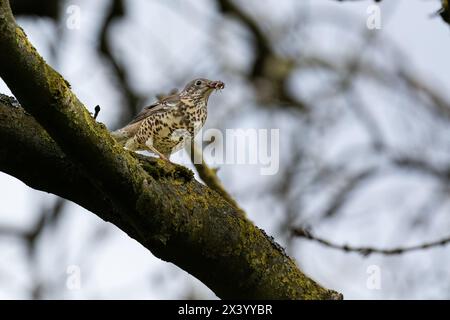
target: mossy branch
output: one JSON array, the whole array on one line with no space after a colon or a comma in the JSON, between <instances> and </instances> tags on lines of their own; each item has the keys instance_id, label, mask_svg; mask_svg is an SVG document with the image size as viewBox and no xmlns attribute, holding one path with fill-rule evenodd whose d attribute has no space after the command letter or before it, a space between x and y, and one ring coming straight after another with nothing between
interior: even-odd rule
<instances>
[{"instance_id":1,"label":"mossy branch","mask_svg":"<svg viewBox=\"0 0 450 320\"><path fill-rule=\"evenodd\" d=\"M329 299L342 297L335 292L324 288L305 276L277 244L249 221L241 218L236 209L217 193L197 182L188 169L155 159L144 158L127 152L114 141L105 127L97 123L73 93L65 80L43 60L30 43L22 29L17 25L11 12L8 1L0 0L0 75L31 117L21 109L0 101L0 169L20 179L32 187L54 193L78 203L102 218L115 224L161 259L171 262L198 278L221 298L304 299Z\"/></svg>"}]
</instances>

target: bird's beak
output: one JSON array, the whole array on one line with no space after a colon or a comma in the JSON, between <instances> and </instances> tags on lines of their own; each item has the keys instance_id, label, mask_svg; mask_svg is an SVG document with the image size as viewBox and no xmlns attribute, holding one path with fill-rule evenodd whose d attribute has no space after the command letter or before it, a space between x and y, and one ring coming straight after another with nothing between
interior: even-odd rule
<instances>
[{"instance_id":1,"label":"bird's beak","mask_svg":"<svg viewBox=\"0 0 450 320\"><path fill-rule=\"evenodd\" d=\"M218 90L223 89L224 89L225 85L222 81L210 81L208 84L208 86L212 89Z\"/></svg>"}]
</instances>

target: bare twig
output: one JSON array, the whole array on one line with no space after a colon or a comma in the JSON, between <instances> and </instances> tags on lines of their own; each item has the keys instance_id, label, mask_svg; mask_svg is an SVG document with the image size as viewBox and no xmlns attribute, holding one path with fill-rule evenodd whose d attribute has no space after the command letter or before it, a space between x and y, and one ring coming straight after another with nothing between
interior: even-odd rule
<instances>
[{"instance_id":1,"label":"bare twig","mask_svg":"<svg viewBox=\"0 0 450 320\"><path fill-rule=\"evenodd\" d=\"M94 114L94 119L97 119L99 113L101 109L99 105L97 105L94 110L95 111Z\"/></svg>"},{"instance_id":2,"label":"bare twig","mask_svg":"<svg viewBox=\"0 0 450 320\"><path fill-rule=\"evenodd\" d=\"M210 188L214 190L218 193L231 205L237 209L239 214L243 217L246 217L245 211L241 208L234 198L229 194L218 177L217 174L217 170L209 167L205 161L202 155L202 151L193 140L190 144L190 158L203 182ZM197 162L201 159L201 163Z\"/></svg>"},{"instance_id":3,"label":"bare twig","mask_svg":"<svg viewBox=\"0 0 450 320\"><path fill-rule=\"evenodd\" d=\"M325 218L329 218L336 215L340 210L347 202L350 197L360 186L377 173L377 168L369 168L350 176L346 179L341 179L346 181L344 184L337 192L333 198L330 202L328 206L324 211L322 215Z\"/></svg>"},{"instance_id":4,"label":"bare twig","mask_svg":"<svg viewBox=\"0 0 450 320\"><path fill-rule=\"evenodd\" d=\"M360 254L366 257L372 254L395 255L417 251L445 245L450 243L450 236L441 239L436 241L424 243L423 244L407 247L401 247L389 249L383 249L371 247L355 247L344 244L344 245L337 244L325 239L313 235L311 231L306 228L297 228L292 230L293 235L319 243L327 247L340 250L348 253L351 252L355 252Z\"/></svg>"}]
</instances>

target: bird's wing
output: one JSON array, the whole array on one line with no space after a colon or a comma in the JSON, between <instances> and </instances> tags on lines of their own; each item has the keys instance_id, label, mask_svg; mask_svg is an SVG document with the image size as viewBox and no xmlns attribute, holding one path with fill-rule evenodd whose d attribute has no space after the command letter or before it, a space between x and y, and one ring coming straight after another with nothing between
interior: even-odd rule
<instances>
[{"instance_id":1,"label":"bird's wing","mask_svg":"<svg viewBox=\"0 0 450 320\"><path fill-rule=\"evenodd\" d=\"M172 108L176 106L180 103L180 98L178 94L175 94L168 96L153 104L149 106L143 108L143 110L127 125L130 125L136 123L157 112L161 112Z\"/></svg>"}]
</instances>

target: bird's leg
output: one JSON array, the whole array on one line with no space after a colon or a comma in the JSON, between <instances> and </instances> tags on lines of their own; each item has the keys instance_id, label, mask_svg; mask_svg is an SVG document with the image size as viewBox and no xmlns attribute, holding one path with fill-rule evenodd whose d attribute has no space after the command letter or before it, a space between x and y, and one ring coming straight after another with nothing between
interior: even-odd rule
<instances>
[{"instance_id":1,"label":"bird's leg","mask_svg":"<svg viewBox=\"0 0 450 320\"><path fill-rule=\"evenodd\" d=\"M136 151L138 148L138 144L135 138L135 137L132 138L127 140L124 146L125 149L131 151Z\"/></svg>"},{"instance_id":2,"label":"bird's leg","mask_svg":"<svg viewBox=\"0 0 450 320\"><path fill-rule=\"evenodd\" d=\"M163 160L170 162L169 158L165 156L165 155L160 152L155 148L150 140L148 140L145 144L145 145L149 150L150 151L156 154Z\"/></svg>"}]
</instances>

